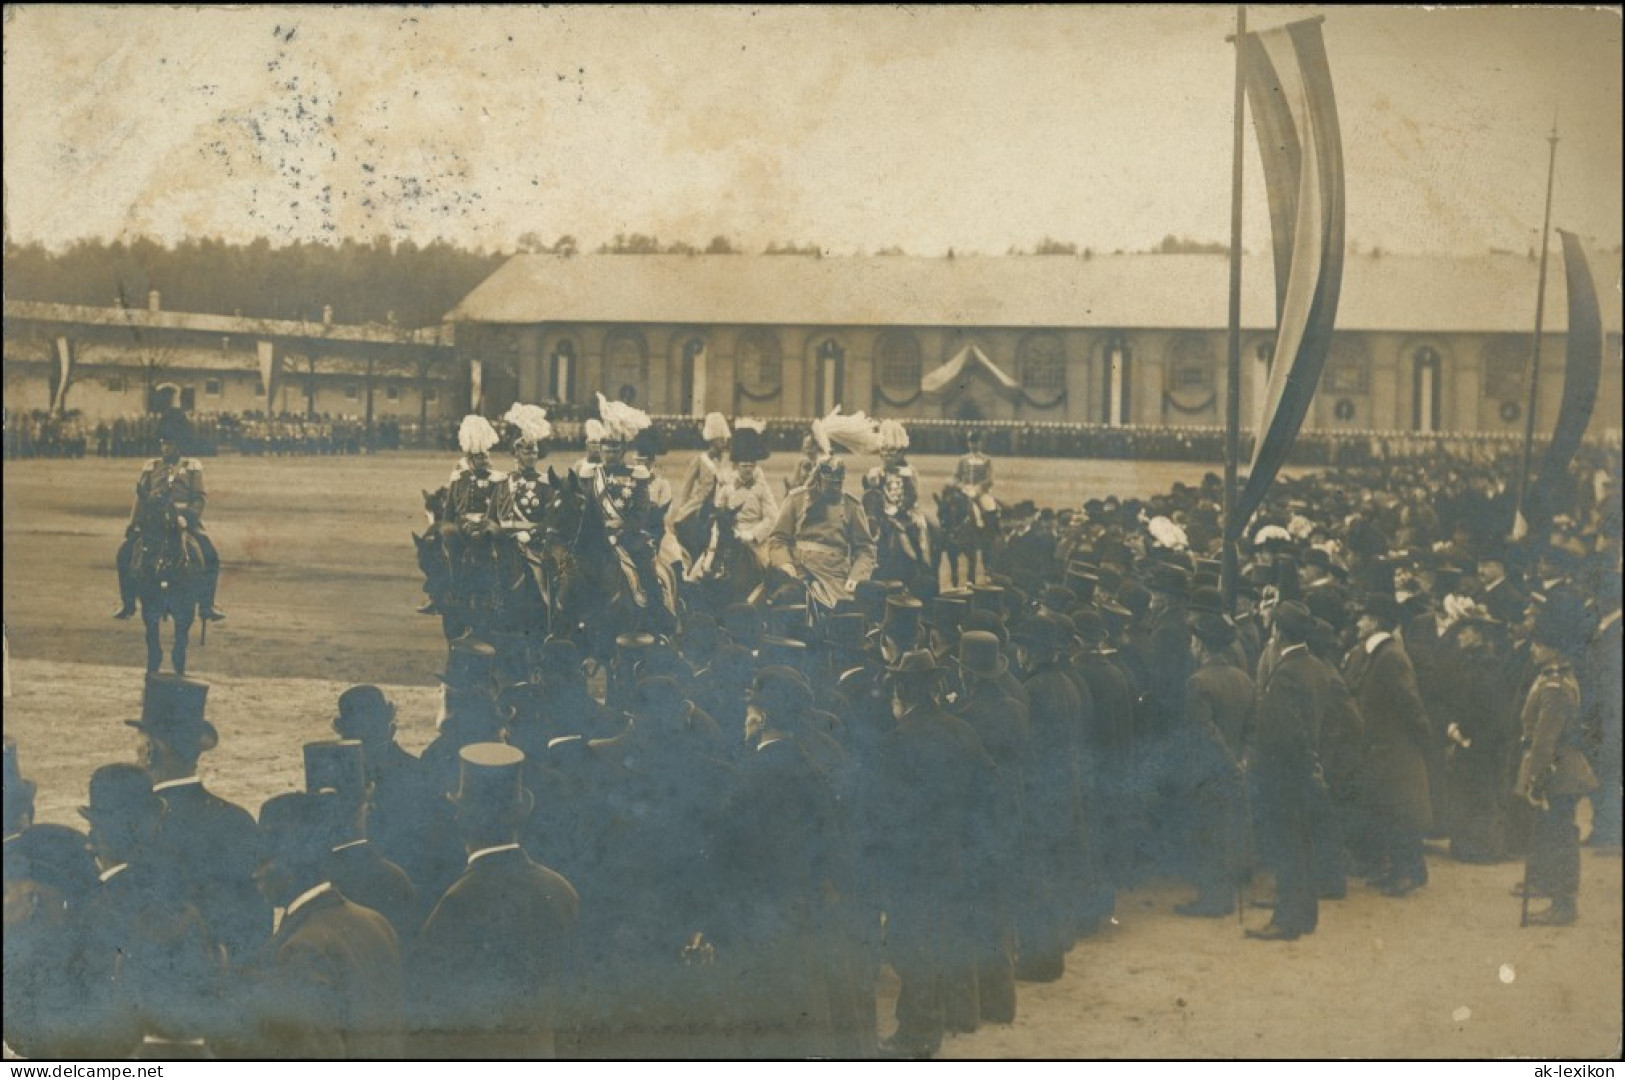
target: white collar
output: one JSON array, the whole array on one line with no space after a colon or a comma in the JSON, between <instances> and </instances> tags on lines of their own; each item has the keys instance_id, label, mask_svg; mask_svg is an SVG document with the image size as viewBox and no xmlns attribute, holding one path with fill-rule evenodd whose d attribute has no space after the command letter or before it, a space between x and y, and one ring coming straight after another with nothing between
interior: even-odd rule
<instances>
[{"instance_id":1,"label":"white collar","mask_svg":"<svg viewBox=\"0 0 1625 1080\"><path fill-rule=\"evenodd\" d=\"M774 744L785 740L785 736L778 734L768 737L764 737L758 744L756 748L759 752Z\"/></svg>"},{"instance_id":2,"label":"white collar","mask_svg":"<svg viewBox=\"0 0 1625 1080\"><path fill-rule=\"evenodd\" d=\"M1374 634L1366 640L1364 647L1368 655L1372 654L1386 641L1394 636L1388 632L1379 632Z\"/></svg>"},{"instance_id":3,"label":"white collar","mask_svg":"<svg viewBox=\"0 0 1625 1080\"><path fill-rule=\"evenodd\" d=\"M175 779L158 783L153 786L154 793L182 786L200 784L200 779L196 774L183 778Z\"/></svg>"},{"instance_id":4,"label":"white collar","mask_svg":"<svg viewBox=\"0 0 1625 1080\"><path fill-rule=\"evenodd\" d=\"M331 852L336 853L348 849L367 844L369 839L364 837L332 847Z\"/></svg>"},{"instance_id":5,"label":"white collar","mask_svg":"<svg viewBox=\"0 0 1625 1080\"><path fill-rule=\"evenodd\" d=\"M1600 621L1598 630L1605 630L1612 625L1621 619L1622 613L1621 609L1616 609L1607 615Z\"/></svg>"},{"instance_id":6,"label":"white collar","mask_svg":"<svg viewBox=\"0 0 1625 1080\"><path fill-rule=\"evenodd\" d=\"M465 866L472 866L475 861L489 855L519 849L520 845L516 841L504 844L480 849L469 854L466 861Z\"/></svg>"},{"instance_id":7,"label":"white collar","mask_svg":"<svg viewBox=\"0 0 1625 1080\"><path fill-rule=\"evenodd\" d=\"M98 875L98 880L104 884L116 876L129 868L129 862L121 862L105 870Z\"/></svg>"},{"instance_id":8,"label":"white collar","mask_svg":"<svg viewBox=\"0 0 1625 1080\"><path fill-rule=\"evenodd\" d=\"M1308 647L1306 643L1299 642L1283 648L1279 656L1280 659L1284 659L1289 656L1294 654L1299 650L1307 650Z\"/></svg>"},{"instance_id":9,"label":"white collar","mask_svg":"<svg viewBox=\"0 0 1625 1080\"><path fill-rule=\"evenodd\" d=\"M299 910L324 893L333 890L332 881L323 881L300 895L287 905L283 917L284 922Z\"/></svg>"}]
</instances>

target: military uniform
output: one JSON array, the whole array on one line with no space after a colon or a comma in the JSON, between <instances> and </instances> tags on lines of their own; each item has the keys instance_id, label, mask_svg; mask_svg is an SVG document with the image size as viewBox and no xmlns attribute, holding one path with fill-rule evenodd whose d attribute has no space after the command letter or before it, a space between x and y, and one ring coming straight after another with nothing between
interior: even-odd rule
<instances>
[{"instance_id":1,"label":"military uniform","mask_svg":"<svg viewBox=\"0 0 1625 1080\"><path fill-rule=\"evenodd\" d=\"M971 503L979 528L984 524L983 515L997 513L998 504L991 494L993 483L993 464L991 459L976 449L960 457L957 463L953 483L961 488Z\"/></svg>"},{"instance_id":2,"label":"military uniform","mask_svg":"<svg viewBox=\"0 0 1625 1080\"><path fill-rule=\"evenodd\" d=\"M135 562L139 537L162 538L172 522L177 522L196 543L206 575L200 613L206 619L224 618L213 606L219 575L219 556L203 525L202 517L207 501L202 465L196 458L181 457L171 464L160 457L148 460L136 484L134 505L125 540L119 549L117 557L121 605L118 617L126 617L133 612L136 599Z\"/></svg>"},{"instance_id":3,"label":"military uniform","mask_svg":"<svg viewBox=\"0 0 1625 1080\"><path fill-rule=\"evenodd\" d=\"M791 567L808 577L809 595L826 608L851 597L847 583L869 579L875 567L875 543L871 527L859 501L844 492L836 502L824 501L805 487L789 494L768 537L768 561L775 568Z\"/></svg>"},{"instance_id":4,"label":"military uniform","mask_svg":"<svg viewBox=\"0 0 1625 1080\"><path fill-rule=\"evenodd\" d=\"M1527 696L1521 714L1524 750L1519 765L1515 794L1542 805L1535 826L1532 850L1527 864L1525 883L1530 892L1552 896L1554 910L1566 904L1571 916L1579 888L1580 868L1578 834L1574 819L1578 800L1597 788L1596 778L1583 752L1580 709L1580 692L1573 668L1565 661L1558 660L1543 666Z\"/></svg>"}]
</instances>

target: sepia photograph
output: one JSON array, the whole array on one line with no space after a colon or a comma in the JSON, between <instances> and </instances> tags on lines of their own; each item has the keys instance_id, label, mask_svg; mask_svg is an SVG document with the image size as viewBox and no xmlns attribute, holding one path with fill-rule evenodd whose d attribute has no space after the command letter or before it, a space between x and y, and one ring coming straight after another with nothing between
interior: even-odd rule
<instances>
[{"instance_id":1,"label":"sepia photograph","mask_svg":"<svg viewBox=\"0 0 1625 1080\"><path fill-rule=\"evenodd\" d=\"M4 6L4 1053L7 1061L1282 1061L1618 1061L1622 1052L1622 285L1625 89L1621 7L1131 6L150 6L38 4Z\"/></svg>"}]
</instances>

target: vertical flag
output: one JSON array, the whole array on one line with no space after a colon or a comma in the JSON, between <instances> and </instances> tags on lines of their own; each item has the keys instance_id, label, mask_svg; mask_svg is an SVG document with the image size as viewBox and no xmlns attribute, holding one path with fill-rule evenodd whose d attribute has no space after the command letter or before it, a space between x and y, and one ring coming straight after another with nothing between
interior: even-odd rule
<instances>
[{"instance_id":1,"label":"vertical flag","mask_svg":"<svg viewBox=\"0 0 1625 1080\"><path fill-rule=\"evenodd\" d=\"M276 412L273 402L278 387L276 385L280 371L280 361L275 342L271 340L259 340L257 344L257 356L261 382L266 398L266 414L270 415Z\"/></svg>"},{"instance_id":2,"label":"vertical flag","mask_svg":"<svg viewBox=\"0 0 1625 1080\"><path fill-rule=\"evenodd\" d=\"M1265 395L1264 422L1256 437L1251 468L1228 528L1234 540L1259 505L1292 446L1312 400L1330 344L1340 290L1344 252L1344 188L1341 138L1334 94L1318 18L1242 37L1240 59L1263 162L1271 218L1278 322L1275 357Z\"/></svg>"},{"instance_id":3,"label":"vertical flag","mask_svg":"<svg viewBox=\"0 0 1625 1080\"><path fill-rule=\"evenodd\" d=\"M72 340L63 334L53 339L54 351L56 355L55 376L53 382L50 409L52 413L60 414L64 410L66 398L74 371L74 349Z\"/></svg>"},{"instance_id":4,"label":"vertical flag","mask_svg":"<svg viewBox=\"0 0 1625 1080\"><path fill-rule=\"evenodd\" d=\"M1574 233L1558 230L1563 244L1568 312L1567 348L1561 404L1554 432L1538 472L1538 481L1526 484L1523 516L1531 530L1543 529L1551 517L1545 501L1554 495L1590 421L1599 388L1603 337L1601 310L1596 288L1582 244Z\"/></svg>"}]
</instances>

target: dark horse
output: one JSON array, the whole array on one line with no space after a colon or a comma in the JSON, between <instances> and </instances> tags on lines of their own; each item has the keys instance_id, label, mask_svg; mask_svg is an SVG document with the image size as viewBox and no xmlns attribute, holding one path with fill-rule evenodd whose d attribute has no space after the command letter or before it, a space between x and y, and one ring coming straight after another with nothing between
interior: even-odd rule
<instances>
[{"instance_id":1,"label":"dark horse","mask_svg":"<svg viewBox=\"0 0 1625 1080\"><path fill-rule=\"evenodd\" d=\"M655 583L641 588L644 603L639 603L618 549L611 538L588 481L572 470L559 478L545 518L540 580L542 596L553 635L575 638L587 654L605 663L612 656L617 635L644 630L658 636L674 633L676 625L677 596L675 577L653 557L653 549L628 551L634 565L653 566ZM629 543L638 544L643 538L635 536Z\"/></svg>"},{"instance_id":2,"label":"dark horse","mask_svg":"<svg viewBox=\"0 0 1625 1080\"><path fill-rule=\"evenodd\" d=\"M948 561L951 584L956 587L960 584L960 559L966 562L965 582L970 583L978 578L978 562L983 577L987 572L990 561L994 558L1001 538L998 513L983 513L980 526L970 498L958 485L950 483L935 497L941 541L937 553L937 566L944 557Z\"/></svg>"},{"instance_id":3,"label":"dark horse","mask_svg":"<svg viewBox=\"0 0 1625 1080\"><path fill-rule=\"evenodd\" d=\"M203 597L206 572L201 549L195 537L183 527L176 515L172 513L166 516L164 528L156 534L142 532L137 535L131 562L131 569L146 637L148 674L157 673L162 665L163 653L159 624L166 618L172 620L174 631L171 655L175 674L185 674L190 631ZM205 622L199 640L207 636Z\"/></svg>"},{"instance_id":4,"label":"dark horse","mask_svg":"<svg viewBox=\"0 0 1625 1080\"><path fill-rule=\"evenodd\" d=\"M701 558L689 577L686 601L691 608L709 613L718 617L731 605L746 602L762 583L765 574L749 545L737 538L735 530L738 511L734 509L714 508L707 516L715 525L715 543L704 545Z\"/></svg>"},{"instance_id":5,"label":"dark horse","mask_svg":"<svg viewBox=\"0 0 1625 1080\"><path fill-rule=\"evenodd\" d=\"M878 580L899 581L906 586L910 594L922 600L930 600L939 590L941 530L931 524L917 508L907 515L887 515L878 500L866 500L866 510L875 505L877 511L868 514L876 542L876 565L872 577Z\"/></svg>"}]
</instances>

